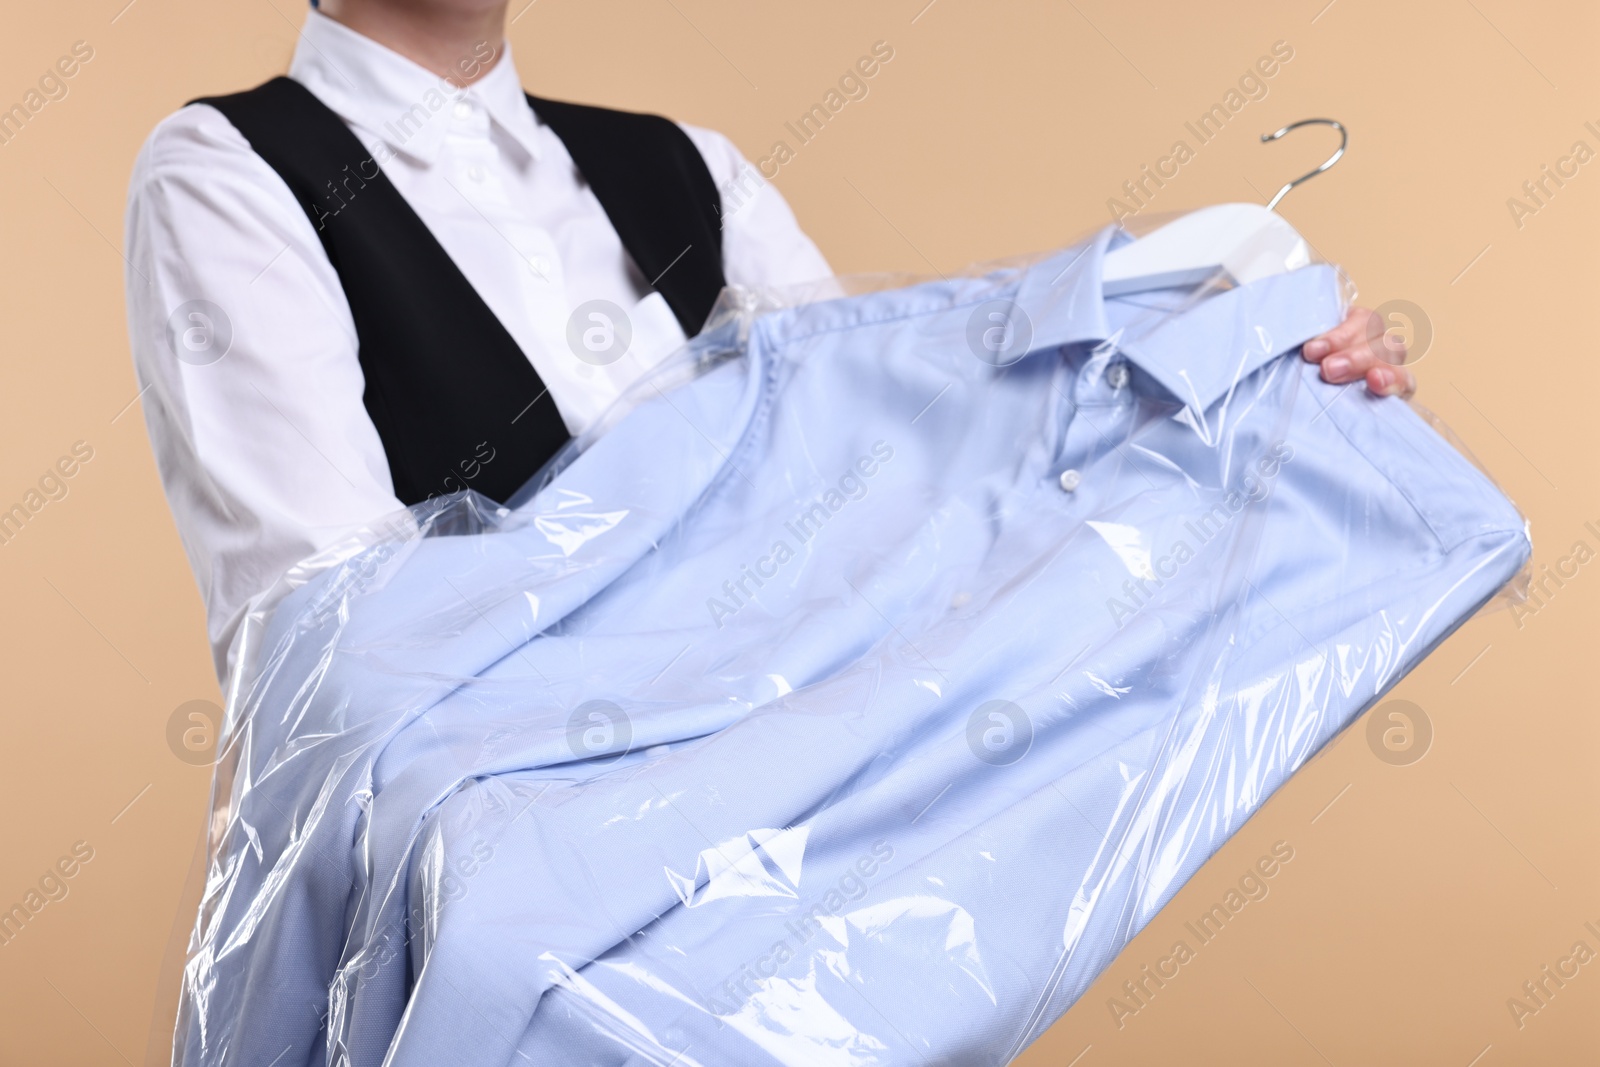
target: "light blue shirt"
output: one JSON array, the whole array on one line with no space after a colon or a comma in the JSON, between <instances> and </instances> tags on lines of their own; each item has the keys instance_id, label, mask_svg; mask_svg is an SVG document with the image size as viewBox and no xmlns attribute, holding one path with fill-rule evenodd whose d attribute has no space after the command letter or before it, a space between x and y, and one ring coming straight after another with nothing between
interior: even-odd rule
<instances>
[{"instance_id":1,"label":"light blue shirt","mask_svg":"<svg viewBox=\"0 0 1600 1067\"><path fill-rule=\"evenodd\" d=\"M690 346L704 373L648 400L559 471L532 501L486 532L381 546L297 591L273 616L236 733L241 769L178 1033L187 1063L321 1063L330 1041L349 1064L778 1064L1002 1063L1064 1011L1166 901L1302 762L1388 689L1516 572L1529 553L1522 522L1509 502L1402 403L1322 383L1297 346L1339 322L1343 306L1334 269L1319 265L1223 292L1103 300L1098 276L1110 232L1029 268L854 297L723 322Z\"/></svg>"}]
</instances>

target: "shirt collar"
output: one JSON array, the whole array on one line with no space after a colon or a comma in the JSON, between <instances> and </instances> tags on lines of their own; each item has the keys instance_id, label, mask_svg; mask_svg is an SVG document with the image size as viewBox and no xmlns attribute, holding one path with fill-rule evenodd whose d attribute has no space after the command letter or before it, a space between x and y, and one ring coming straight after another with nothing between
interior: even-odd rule
<instances>
[{"instance_id":1,"label":"shirt collar","mask_svg":"<svg viewBox=\"0 0 1600 1067\"><path fill-rule=\"evenodd\" d=\"M1032 352L1067 344L1111 342L1124 356L1183 404L1202 412L1227 395L1238 382L1264 364L1340 323L1345 304L1336 268L1319 263L1204 297L1191 305L1147 315L1130 315L1125 302L1109 308L1102 289L1102 269L1105 252L1127 238L1118 227L1109 226L1087 243L1049 257L1027 269L1019 282L1016 303L1032 325ZM1127 324L1114 330L1113 321Z\"/></svg>"},{"instance_id":2,"label":"shirt collar","mask_svg":"<svg viewBox=\"0 0 1600 1067\"><path fill-rule=\"evenodd\" d=\"M535 160L539 158L538 124L523 93L508 41L495 42L500 55L492 70L463 90L409 59L313 9L308 14L288 73L370 140L381 141L391 149L430 166L437 160L450 124L450 105L463 98L481 105L496 124Z\"/></svg>"}]
</instances>

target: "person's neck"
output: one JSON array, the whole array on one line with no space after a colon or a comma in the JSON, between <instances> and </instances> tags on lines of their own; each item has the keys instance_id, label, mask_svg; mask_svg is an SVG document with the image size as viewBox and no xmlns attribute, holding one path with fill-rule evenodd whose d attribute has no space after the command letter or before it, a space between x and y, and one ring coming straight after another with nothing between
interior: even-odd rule
<instances>
[{"instance_id":1,"label":"person's neck","mask_svg":"<svg viewBox=\"0 0 1600 1067\"><path fill-rule=\"evenodd\" d=\"M482 78L494 67L504 49L505 18L509 0L475 11L450 10L449 5L397 4L392 0L322 0L318 11L438 75L464 87Z\"/></svg>"}]
</instances>

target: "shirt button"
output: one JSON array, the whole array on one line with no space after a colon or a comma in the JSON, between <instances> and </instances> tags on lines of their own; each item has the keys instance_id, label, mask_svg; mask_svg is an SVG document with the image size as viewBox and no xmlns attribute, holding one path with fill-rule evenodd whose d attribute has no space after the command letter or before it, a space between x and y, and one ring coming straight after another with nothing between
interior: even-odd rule
<instances>
[{"instance_id":1,"label":"shirt button","mask_svg":"<svg viewBox=\"0 0 1600 1067\"><path fill-rule=\"evenodd\" d=\"M470 103L463 101L455 103L453 110L454 117L459 120L466 120L472 118L473 110Z\"/></svg>"},{"instance_id":2,"label":"shirt button","mask_svg":"<svg viewBox=\"0 0 1600 1067\"><path fill-rule=\"evenodd\" d=\"M482 182L485 175L481 167L475 165L470 167L467 172L467 176L474 182Z\"/></svg>"},{"instance_id":3,"label":"shirt button","mask_svg":"<svg viewBox=\"0 0 1600 1067\"><path fill-rule=\"evenodd\" d=\"M1081 475L1078 470L1068 468L1059 475L1059 483L1062 490L1068 492L1074 492L1081 484Z\"/></svg>"},{"instance_id":4,"label":"shirt button","mask_svg":"<svg viewBox=\"0 0 1600 1067\"><path fill-rule=\"evenodd\" d=\"M1113 364L1107 369L1106 378L1107 382L1113 390L1121 390L1127 385L1129 378L1129 372L1127 367L1124 363L1118 362Z\"/></svg>"},{"instance_id":5,"label":"shirt button","mask_svg":"<svg viewBox=\"0 0 1600 1067\"><path fill-rule=\"evenodd\" d=\"M541 277L544 281L549 281L549 275L551 268L550 261L544 256L535 254L529 257L528 262L533 271Z\"/></svg>"}]
</instances>

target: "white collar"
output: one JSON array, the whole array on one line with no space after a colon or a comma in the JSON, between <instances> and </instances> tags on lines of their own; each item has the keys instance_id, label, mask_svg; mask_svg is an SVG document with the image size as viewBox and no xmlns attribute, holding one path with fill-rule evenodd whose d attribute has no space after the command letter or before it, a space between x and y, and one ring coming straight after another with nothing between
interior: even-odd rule
<instances>
[{"instance_id":1,"label":"white collar","mask_svg":"<svg viewBox=\"0 0 1600 1067\"><path fill-rule=\"evenodd\" d=\"M450 103L463 99L479 103L498 126L537 160L539 156L538 122L523 93L508 41L497 42L498 58L486 76L462 90L409 59L315 10L310 10L287 73L363 134L427 165L435 162L448 129Z\"/></svg>"}]
</instances>

